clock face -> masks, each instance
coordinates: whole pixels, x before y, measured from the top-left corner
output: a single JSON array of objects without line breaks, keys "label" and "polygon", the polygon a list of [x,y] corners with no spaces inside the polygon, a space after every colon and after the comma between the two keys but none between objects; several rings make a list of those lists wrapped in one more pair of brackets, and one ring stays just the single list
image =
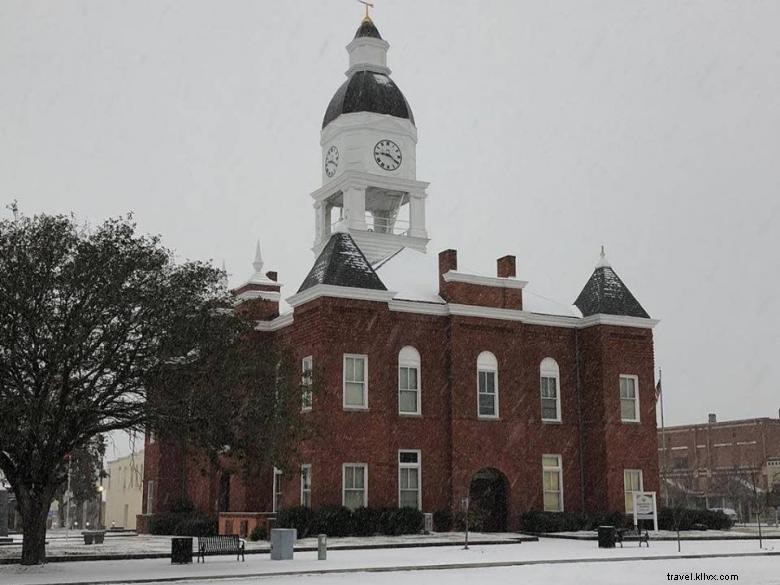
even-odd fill
[{"label": "clock face", "polygon": [[334,144],[328,150],[325,157],[324,164],[325,172],[328,177],[333,177],[336,171],[338,165],[339,159],[339,153],[337,148]]},{"label": "clock face", "polygon": [[391,140],[384,139],[378,142],[374,148],[374,158],[379,167],[388,171],[392,171],[398,169],[402,161],[402,155],[399,146]]}]

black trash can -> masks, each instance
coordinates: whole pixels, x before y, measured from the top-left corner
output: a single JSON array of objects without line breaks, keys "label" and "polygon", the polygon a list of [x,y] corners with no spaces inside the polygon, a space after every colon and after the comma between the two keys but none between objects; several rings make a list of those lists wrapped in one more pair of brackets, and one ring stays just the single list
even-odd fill
[{"label": "black trash can", "polygon": [[598,526],[598,548],[615,548],[616,544],[616,528],[613,526]]},{"label": "black trash can", "polygon": [[172,539],[171,560],[172,564],[191,564],[193,556],[193,537],[176,537]]}]

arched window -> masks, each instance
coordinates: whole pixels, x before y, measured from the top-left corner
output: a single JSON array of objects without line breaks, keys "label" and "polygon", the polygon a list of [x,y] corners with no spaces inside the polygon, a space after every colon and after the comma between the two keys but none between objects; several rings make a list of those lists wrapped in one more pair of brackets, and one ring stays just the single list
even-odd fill
[{"label": "arched window", "polygon": [[558,363],[553,359],[548,357],[542,360],[540,367],[541,415],[542,413],[542,421],[561,422],[560,379],[560,373]]},{"label": "arched window", "polygon": [[398,363],[399,395],[399,414],[421,414],[421,361],[419,352],[413,347],[409,346],[405,346],[399,353]]},{"label": "arched window", "polygon": [[486,418],[497,418],[499,414],[498,383],[498,363],[496,357],[490,352],[485,351],[479,354],[477,361],[478,387],[478,416]]}]

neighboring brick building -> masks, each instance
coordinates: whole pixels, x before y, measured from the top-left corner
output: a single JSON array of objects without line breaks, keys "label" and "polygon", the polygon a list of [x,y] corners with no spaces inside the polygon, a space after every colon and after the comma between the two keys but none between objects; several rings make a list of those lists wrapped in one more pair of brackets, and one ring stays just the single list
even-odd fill
[{"label": "neighboring brick building", "polygon": [[658,431],[659,466],[663,473],[668,494],[663,495],[675,501],[683,501],[692,506],[733,508],[745,520],[752,515],[757,497],[765,501],[767,491],[780,490],[780,419],[762,418],[717,422],[715,414],[710,414],[707,423],[669,427]]},{"label": "neighboring brick building", "polygon": [[315,371],[324,389],[312,399],[302,396],[302,407],[319,429],[320,439],[300,445],[300,469],[285,477],[271,471],[250,483],[187,458],[179,448],[157,442],[146,446],[145,514],[164,510],[183,494],[205,512],[273,512],[278,506],[311,505],[385,506],[408,505],[431,511],[459,506],[462,497],[470,495],[493,529],[516,527],[519,513],[532,509],[565,510],[626,510],[631,490],[658,490],[658,477],[652,328],[656,325],[603,257],[572,307],[551,303],[516,278],[515,256],[499,257],[494,275],[484,276],[460,271],[455,249],[429,256],[425,211],[427,183],[417,180],[415,155],[417,132],[410,106],[390,77],[385,58],[388,46],[370,19],[365,19],[350,45],[348,77],[327,108],[321,135],[323,185],[313,193],[316,229],[313,249],[318,259],[296,294],[286,299],[292,309],[280,312],[281,287],[275,273],[264,273],[258,249],[254,275],[235,291],[239,302],[258,319],[258,332],[286,340],[300,361],[302,373]]}]

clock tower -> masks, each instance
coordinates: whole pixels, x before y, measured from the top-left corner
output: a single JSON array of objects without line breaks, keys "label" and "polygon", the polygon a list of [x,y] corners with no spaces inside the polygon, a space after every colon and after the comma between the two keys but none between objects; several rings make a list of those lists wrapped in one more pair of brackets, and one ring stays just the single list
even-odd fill
[{"label": "clock tower", "polygon": [[405,247],[425,252],[429,240],[425,223],[426,182],[418,181],[416,174],[416,154],[417,132],[412,111],[402,92],[390,77],[391,70],[386,66],[389,43],[382,39],[370,16],[366,16],[361,23],[354,38],[346,47],[349,55],[349,67],[346,73],[347,79],[336,92],[326,110],[321,131],[322,163],[322,186],[311,194],[314,201],[316,232],[313,250],[318,255],[336,228],[349,233],[370,262],[374,263]]}]

